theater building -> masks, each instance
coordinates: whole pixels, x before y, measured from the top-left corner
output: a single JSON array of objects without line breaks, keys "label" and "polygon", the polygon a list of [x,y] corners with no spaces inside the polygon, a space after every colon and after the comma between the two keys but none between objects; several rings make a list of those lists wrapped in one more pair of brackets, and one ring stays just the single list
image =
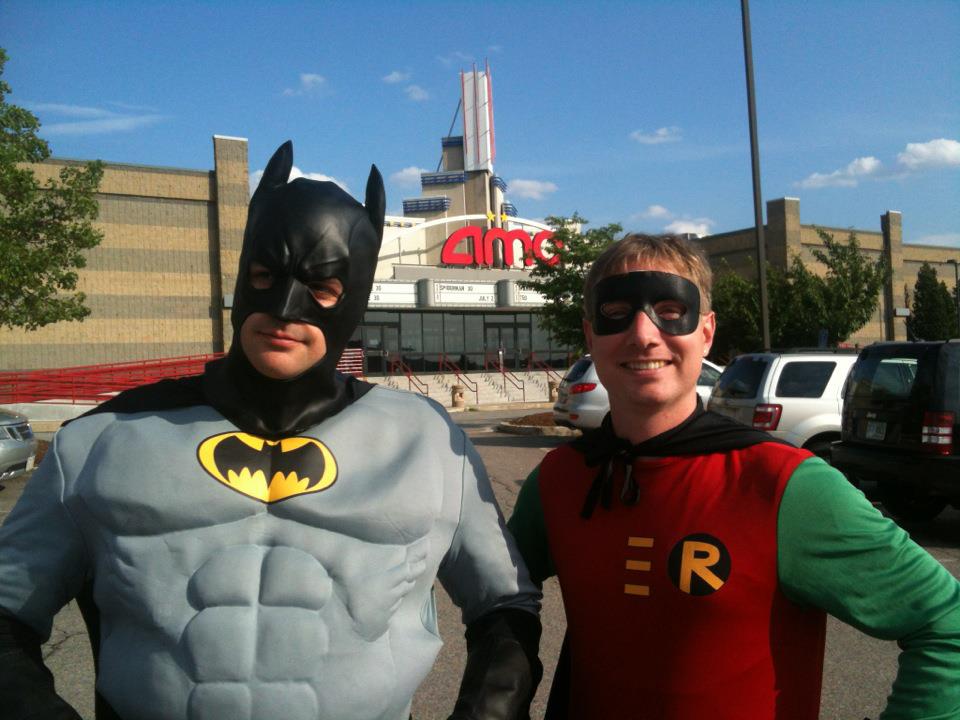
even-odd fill
[{"label": "theater building", "polygon": [[[517,282],[528,277],[531,253],[549,261],[553,258],[552,230],[539,222],[518,217],[515,206],[507,200],[507,185],[494,172],[495,147],[489,70],[474,71],[461,75],[462,135],[443,137],[441,169],[421,176],[422,196],[403,200],[403,216],[386,216],[383,242],[367,313],[350,344],[363,349],[365,374],[376,376],[400,367],[417,372],[444,372],[453,366],[476,371],[494,363],[515,370],[546,365],[562,369],[570,363],[569,350],[553,341],[538,322],[537,309],[544,301],[538,293],[522,289]],[[79,289],[85,293],[91,314],[84,322],[58,323],[33,331],[0,329],[0,369],[50,368],[223,352],[231,343],[230,309],[249,197],[247,140],[217,135],[213,138],[214,170],[204,171],[106,163],[98,198],[101,210],[96,226],[105,234],[101,245],[87,253],[87,267],[80,271]],[[78,161],[54,159],[32,167],[40,179],[55,177],[61,167]]]},{"label": "theater building", "polygon": [[[398,370],[422,373],[480,370],[495,364],[513,370],[542,367],[565,368],[571,361],[569,349],[553,341],[537,320],[543,297],[518,285],[528,277],[533,256],[556,262],[552,229],[537,221],[520,217],[505,182],[493,171],[496,152],[490,72],[487,68],[461,74],[461,134],[441,138],[442,161],[437,171],[421,174],[421,195],[403,200],[403,216],[388,216],[368,310],[350,345],[363,350],[364,373],[373,377]],[[225,351],[233,339],[229,316],[249,198],[248,142],[241,138],[213,136],[213,170],[198,170],[106,163],[98,197],[100,212],[96,225],[103,233],[103,243],[86,253],[87,266],[79,272],[79,287],[92,314],[82,322],[59,322],[31,332],[0,327],[0,370],[50,368],[208,354]],[[955,279],[950,259],[960,259],[960,250],[904,243],[901,214],[890,210],[882,216],[879,230],[856,230],[862,248],[870,255],[886,258],[894,270],[875,318],[850,341],[861,343],[906,337],[903,315],[921,263],[930,262],[951,288]],[[767,203],[767,259],[783,268],[794,253],[820,272],[824,270],[811,254],[820,243],[815,226],[800,223],[799,199],[783,198]],[[716,273],[730,269],[750,277],[755,271],[754,230],[750,228],[700,238]],[[31,167],[41,181],[55,177],[61,168],[79,161],[53,159]],[[824,228],[844,239],[850,229]]]},{"label": "theater building", "polygon": [[[902,214],[891,209],[880,216],[878,229],[838,228],[800,222],[800,199],[788,197],[767,201],[767,216],[764,233],[767,261],[774,266],[784,270],[796,255],[814,272],[824,274],[827,268],[814,257],[814,251],[825,248],[817,230],[823,230],[844,243],[851,232],[855,233],[862,252],[873,261],[883,258],[891,269],[891,278],[882,292],[873,319],[847,340],[849,344],[863,346],[878,341],[907,339],[906,322],[918,273],[924,263],[931,265],[950,290],[954,290],[957,276],[955,262],[960,261],[960,248],[904,243]],[[702,237],[699,241],[708,256],[714,274],[733,271],[747,278],[756,278],[756,244],[754,227]]]}]

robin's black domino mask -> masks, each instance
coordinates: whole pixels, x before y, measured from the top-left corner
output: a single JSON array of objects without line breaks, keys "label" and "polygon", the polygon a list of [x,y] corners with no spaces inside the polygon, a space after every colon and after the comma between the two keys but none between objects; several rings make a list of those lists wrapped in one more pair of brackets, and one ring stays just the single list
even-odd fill
[{"label": "robin's black domino mask", "polygon": [[700,312],[700,291],[693,282],[676,274],[654,271],[638,271],[605,277],[595,285],[592,292],[593,305],[592,330],[597,335],[609,335],[623,332],[631,326],[638,311],[643,311],[659,329],[668,334],[677,336],[691,334],[698,327]]}]

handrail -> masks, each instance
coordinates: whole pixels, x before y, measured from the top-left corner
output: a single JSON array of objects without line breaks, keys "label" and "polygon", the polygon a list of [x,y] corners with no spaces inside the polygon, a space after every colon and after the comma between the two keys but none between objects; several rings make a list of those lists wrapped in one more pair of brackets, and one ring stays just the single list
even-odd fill
[{"label": "handrail", "polygon": [[[525,403],[525,383],[513,373],[505,368],[499,359],[499,353],[488,353],[484,354],[484,369],[487,371],[492,364],[494,369],[503,376],[504,384],[504,390],[506,393],[506,387],[508,382],[521,391],[523,400]],[[489,360],[491,355],[497,358],[496,360]]]},{"label": "handrail", "polygon": [[408,379],[408,389],[412,390],[415,387],[421,394],[429,396],[429,385],[417,378],[412,369],[402,361],[401,357],[397,355],[388,360],[388,372],[392,374],[399,368]]},{"label": "handrail", "polygon": [[[202,374],[206,363],[224,356],[223,352],[93,365],[0,372],[0,405],[51,401],[67,404],[98,404],[124,390],[165,379],[173,379]],[[346,350],[336,368],[343,373],[362,376],[362,351]]]},{"label": "handrail", "polygon": [[438,368],[441,369],[447,368],[453,371],[459,382],[466,386],[469,391],[474,392],[476,399],[476,404],[479,405],[479,384],[471,380],[464,374],[459,366],[450,359],[447,354],[442,354],[438,363]]},{"label": "handrail", "polygon": [[536,367],[544,371],[547,375],[549,379],[554,379],[558,384],[562,382],[563,376],[543,361],[536,358],[535,356],[535,352],[531,351],[528,360],[528,371],[533,367]]}]

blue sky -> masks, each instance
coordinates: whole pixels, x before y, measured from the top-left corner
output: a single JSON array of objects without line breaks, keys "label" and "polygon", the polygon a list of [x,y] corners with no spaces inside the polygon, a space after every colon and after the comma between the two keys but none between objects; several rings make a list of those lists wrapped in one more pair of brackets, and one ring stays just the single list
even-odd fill
[{"label": "blue sky", "polygon": [[[459,71],[489,60],[493,78],[498,173],[511,186],[508,195],[524,218],[580,213],[595,225],[617,221],[630,230],[723,232],[753,225],[753,209],[739,1],[570,3],[546,2],[187,2],[167,3],[4,0],[0,5],[0,44],[10,56],[4,76],[13,89],[10,100],[36,112],[55,156],[202,169],[212,168],[212,134],[248,137],[251,173],[261,169],[275,148],[288,137],[294,141],[295,165],[305,174],[332,177],[360,196],[371,161],[387,177],[388,211],[399,214],[402,199],[418,196],[417,169],[434,170],[459,97]],[[753,0],[751,7],[763,198],[799,197],[802,223],[876,230],[885,210],[903,211],[905,241],[960,246],[960,1],[809,0]]]}]

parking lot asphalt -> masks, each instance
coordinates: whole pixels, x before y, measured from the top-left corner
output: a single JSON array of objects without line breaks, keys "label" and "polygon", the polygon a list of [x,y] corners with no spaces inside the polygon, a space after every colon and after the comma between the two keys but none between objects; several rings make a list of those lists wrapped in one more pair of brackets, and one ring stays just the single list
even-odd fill
[{"label": "parking lot asphalt", "polygon": [[[820,719],[878,717],[897,669],[897,644],[870,638],[836,620],[829,619]],[[535,411],[518,408],[458,413],[452,417],[468,433],[486,465],[499,503],[508,517],[522,481],[549,450],[565,442],[566,438],[508,435],[495,430],[502,421]],[[44,645],[43,654],[56,679],[58,691],[77,708],[83,718],[93,720],[93,668],[85,628],[73,602],[57,615],[50,640]],[[415,720],[444,720],[452,709],[462,671],[465,647],[459,613],[438,585],[439,625],[445,642],[435,666],[414,699]],[[544,632],[541,651],[546,672],[530,715],[534,720],[541,719],[565,625],[562,602],[555,579],[545,583],[543,617]],[[955,576],[960,578],[960,511],[950,508],[933,522],[907,528],[911,535]],[[5,482],[6,488],[0,492],[0,522],[6,517],[26,483],[24,477]]]}]

